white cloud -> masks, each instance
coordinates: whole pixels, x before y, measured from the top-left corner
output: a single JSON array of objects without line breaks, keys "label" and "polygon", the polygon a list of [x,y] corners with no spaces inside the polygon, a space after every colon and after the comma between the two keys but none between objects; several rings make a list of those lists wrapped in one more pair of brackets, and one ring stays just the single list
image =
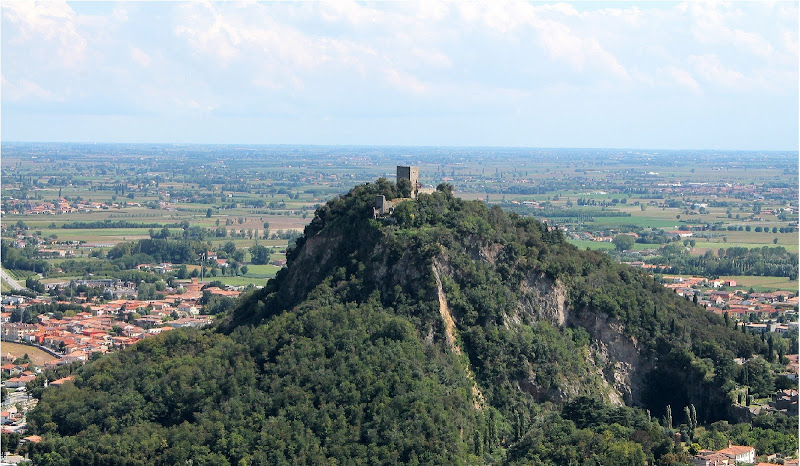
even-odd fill
[{"label": "white cloud", "polygon": [[740,72],[735,70],[726,68],[722,63],[719,57],[715,55],[703,55],[701,56],[693,55],[689,57],[689,63],[698,75],[715,87],[721,87],[729,89],[742,89],[749,86],[752,81]]},{"label": "white cloud", "polygon": [[22,79],[15,83],[9,82],[3,73],[0,78],[3,90],[3,99],[11,101],[19,101],[33,98],[39,100],[52,100],[56,97],[53,93],[43,88],[38,84],[32,81],[26,79]]},{"label": "white cloud", "polygon": [[82,63],[86,58],[87,40],[79,33],[76,21],[76,14],[65,1],[40,1],[36,2],[18,1],[3,2],[2,12],[5,18],[17,27],[17,34],[11,42],[17,44],[32,40],[42,41],[45,49],[38,52],[43,54],[48,52],[50,47],[55,46],[59,60],[62,66],[69,67]]},{"label": "white cloud", "polygon": [[149,67],[152,61],[150,56],[138,47],[131,45],[130,50],[131,59],[135,62],[144,67]]},{"label": "white cloud", "polygon": [[[532,32],[538,40],[535,44],[545,50],[552,59],[569,64],[577,72],[587,72],[588,67],[602,71],[625,81],[631,80],[628,72],[615,56],[603,47],[600,38],[578,32],[567,23],[578,20],[577,27],[580,29],[582,19],[580,14],[572,5],[563,3],[540,5],[517,1],[483,3],[482,4],[468,3],[460,4],[460,13],[467,23],[481,23],[490,31],[509,41],[513,41],[518,37],[524,37]],[[527,45],[523,42],[518,45],[523,48]]]},{"label": "white cloud", "polygon": [[416,16],[421,20],[427,22],[429,21],[436,22],[443,20],[450,12],[450,3],[439,1],[429,1],[419,0],[416,4]]},{"label": "white cloud", "polygon": [[[362,78],[377,77],[392,86],[413,93],[421,92],[427,87],[409,71],[420,64],[447,69],[453,62],[439,50],[408,47],[386,49],[386,42],[382,36],[375,44],[348,38],[315,34],[273,18],[265,8],[255,8],[244,12],[231,10],[220,11],[213,5],[204,5],[202,9],[190,4],[185,9],[186,14],[175,28],[176,36],[185,39],[196,53],[214,60],[224,67],[237,63],[245,64],[255,71],[250,82],[262,88],[272,90],[287,88],[298,90],[306,88],[306,81],[321,79],[315,74],[322,70],[358,76]],[[324,21],[344,21],[356,28],[364,24],[384,21],[386,15],[352,2],[322,4],[316,12]],[[397,67],[405,64],[405,69]]]},{"label": "white cloud", "polygon": [[537,23],[542,43],[552,57],[568,61],[576,70],[583,71],[586,62],[591,63],[611,74],[626,81],[631,80],[628,72],[618,61],[615,56],[605,50],[596,38],[583,38],[575,34],[564,24],[553,21],[542,21]]},{"label": "white cloud", "polygon": [[424,64],[424,65],[439,68],[451,68],[453,64],[451,59],[445,54],[438,50],[430,50],[419,48],[410,49],[410,54]]},{"label": "white cloud", "polygon": [[123,5],[119,4],[115,6],[111,15],[112,19],[116,22],[122,23],[127,22],[129,18],[128,11]]},{"label": "white cloud", "polygon": [[721,45],[732,45],[741,51],[745,51],[765,59],[771,57],[775,51],[772,44],[759,34],[735,27],[731,27],[729,23],[742,20],[746,14],[738,8],[731,9],[731,5],[712,2],[693,2],[688,10],[695,21],[692,27],[693,36],[702,44]]},{"label": "white cloud", "polygon": [[175,35],[186,39],[195,51],[202,54],[210,55],[216,58],[221,66],[225,66],[232,60],[238,57],[238,31],[236,27],[228,23],[223,16],[217,13],[212,4],[205,3],[203,4],[186,4],[180,9],[186,13],[175,27]]},{"label": "white cloud", "polygon": [[323,2],[319,4],[319,15],[323,20],[331,22],[346,21],[356,26],[369,25],[373,25],[381,21],[381,13],[376,9],[364,6],[352,0],[338,0],[330,2]]},{"label": "white cloud", "polygon": [[605,16],[615,19],[621,19],[623,23],[630,27],[638,28],[646,24],[647,20],[646,15],[636,6],[631,6],[633,7],[624,9],[618,8],[609,8],[596,11],[598,15]]},{"label": "white cloud", "polygon": [[428,90],[428,86],[414,76],[395,69],[385,69],[383,73],[387,82],[398,89],[415,93],[422,93]]},{"label": "white cloud", "polygon": [[782,40],[782,44],[788,53],[788,54],[797,58],[799,50],[798,45],[798,29],[793,31],[783,31],[781,35]]},{"label": "white cloud", "polygon": [[694,93],[698,94],[702,93],[700,86],[691,73],[686,70],[674,67],[667,67],[664,71],[671,77],[673,82],[688,89]]}]

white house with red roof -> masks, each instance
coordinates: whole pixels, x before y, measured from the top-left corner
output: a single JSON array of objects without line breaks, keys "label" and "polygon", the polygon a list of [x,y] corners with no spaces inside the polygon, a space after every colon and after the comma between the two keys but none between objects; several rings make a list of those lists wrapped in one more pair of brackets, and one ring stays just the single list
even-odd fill
[{"label": "white house with red roof", "polygon": [[734,464],[741,463],[755,463],[756,452],[754,447],[748,446],[732,445],[729,441],[729,446],[726,448],[716,452],[722,454],[735,461]]}]

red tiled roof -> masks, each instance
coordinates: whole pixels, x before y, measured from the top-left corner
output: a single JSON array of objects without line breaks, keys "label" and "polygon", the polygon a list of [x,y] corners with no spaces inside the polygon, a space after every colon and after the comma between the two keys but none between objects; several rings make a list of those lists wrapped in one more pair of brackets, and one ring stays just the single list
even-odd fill
[{"label": "red tiled roof", "polygon": [[727,448],[717,451],[723,454],[736,456],[740,455],[745,454],[751,451],[754,451],[754,447],[748,446],[731,445]]},{"label": "red tiled roof", "polygon": [[59,386],[64,384],[65,382],[74,380],[74,376],[68,376],[54,381],[49,384],[50,385],[54,385]]}]

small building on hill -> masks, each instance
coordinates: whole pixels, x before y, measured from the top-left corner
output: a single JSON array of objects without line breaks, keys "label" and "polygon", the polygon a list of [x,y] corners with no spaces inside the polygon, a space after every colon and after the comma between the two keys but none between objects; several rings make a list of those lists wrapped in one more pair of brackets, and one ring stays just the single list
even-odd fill
[{"label": "small building on hill", "polygon": [[395,181],[399,184],[401,179],[405,179],[409,181],[411,185],[411,190],[410,197],[415,198],[418,193],[421,186],[419,182],[419,168],[414,166],[396,166],[397,180]]},{"label": "small building on hill", "polygon": [[375,204],[373,207],[373,217],[375,218],[382,217],[387,215],[391,215],[394,209],[393,203],[391,201],[387,201],[385,195],[377,195],[375,200]]}]

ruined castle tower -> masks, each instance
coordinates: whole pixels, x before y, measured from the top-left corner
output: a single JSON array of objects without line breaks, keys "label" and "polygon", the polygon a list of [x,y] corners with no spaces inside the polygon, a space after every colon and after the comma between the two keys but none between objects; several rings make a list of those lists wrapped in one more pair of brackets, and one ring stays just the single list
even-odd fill
[{"label": "ruined castle tower", "polygon": [[411,198],[415,198],[418,193],[421,186],[419,182],[419,168],[414,166],[397,166],[397,180],[398,184],[401,179],[406,179],[410,181],[412,187],[411,194]]}]

